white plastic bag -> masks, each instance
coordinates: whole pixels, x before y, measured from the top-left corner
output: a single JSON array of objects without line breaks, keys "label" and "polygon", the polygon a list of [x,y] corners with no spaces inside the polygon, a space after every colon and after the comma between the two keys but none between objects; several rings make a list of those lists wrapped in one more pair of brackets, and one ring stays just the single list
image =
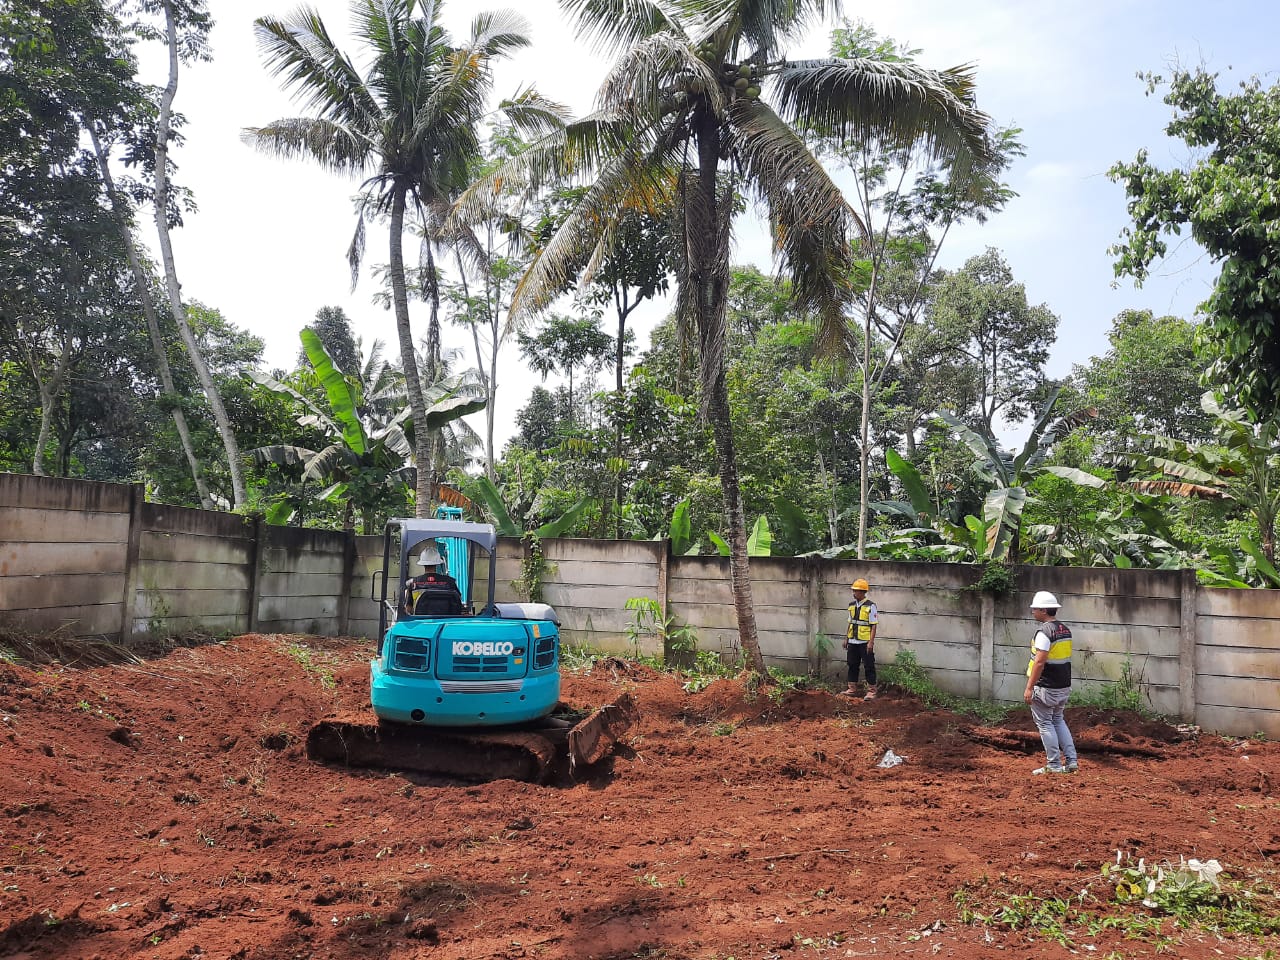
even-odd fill
[{"label": "white plastic bag", "polygon": [[876,767],[886,769],[894,767],[903,763],[908,759],[904,756],[897,755],[892,749],[888,749]]}]

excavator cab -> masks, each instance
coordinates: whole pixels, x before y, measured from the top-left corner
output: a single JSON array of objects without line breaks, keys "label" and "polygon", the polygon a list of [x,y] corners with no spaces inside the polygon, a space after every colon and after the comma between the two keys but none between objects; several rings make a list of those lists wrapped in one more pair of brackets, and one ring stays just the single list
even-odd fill
[{"label": "excavator cab", "polygon": [[[380,627],[383,639],[378,657],[371,664],[373,710],[381,719],[404,723],[457,727],[500,726],[526,722],[551,714],[560,697],[559,632],[554,610],[545,604],[496,604],[496,534],[492,525],[438,518],[390,520],[384,541]],[[401,571],[395,596],[389,596],[394,569]],[[392,566],[393,548],[398,555],[396,568]]]}]

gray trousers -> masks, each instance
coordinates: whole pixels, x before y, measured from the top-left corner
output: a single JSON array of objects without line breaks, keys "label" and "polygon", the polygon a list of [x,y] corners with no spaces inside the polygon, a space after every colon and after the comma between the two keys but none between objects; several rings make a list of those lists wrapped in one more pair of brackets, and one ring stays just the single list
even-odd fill
[{"label": "gray trousers", "polygon": [[1070,688],[1053,689],[1037,685],[1033,691],[1030,710],[1041,737],[1047,756],[1047,765],[1052,768],[1062,768],[1077,763],[1077,755],[1073,739],[1064,721],[1064,709],[1070,696]]}]

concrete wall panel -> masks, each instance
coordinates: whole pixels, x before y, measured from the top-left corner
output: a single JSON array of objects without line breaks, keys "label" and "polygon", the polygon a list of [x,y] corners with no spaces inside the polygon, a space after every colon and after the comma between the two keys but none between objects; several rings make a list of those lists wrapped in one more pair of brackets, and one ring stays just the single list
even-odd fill
[{"label": "concrete wall panel", "polygon": [[1280,711],[1273,710],[1226,707],[1208,704],[1202,704],[1197,707],[1196,721],[1203,729],[1233,736],[1248,737],[1260,733],[1272,740],[1280,740]]},{"label": "concrete wall panel", "polygon": [[31,509],[15,507],[4,509],[3,526],[0,526],[0,533],[6,541],[38,543],[113,543],[124,544],[128,539],[130,518],[128,513],[76,512],[52,509]]},{"label": "concrete wall panel", "polygon": [[191,590],[215,590],[248,591],[251,585],[251,570],[245,565],[214,563],[183,563],[156,561],[142,561],[139,566],[139,586],[144,591]]},{"label": "concrete wall panel", "polygon": [[84,574],[69,578],[54,575],[42,576],[7,576],[0,579],[0,610],[44,609],[49,608],[121,603],[125,588],[125,576],[119,573],[111,574]]},{"label": "concrete wall panel", "polygon": [[[55,575],[73,577],[85,574],[124,574],[126,565],[126,544],[113,542],[108,543],[56,542],[44,543],[0,541],[0,578],[6,577]],[[0,530],[7,525],[0,523]]]},{"label": "concrete wall panel", "polygon": [[[234,629],[247,629],[247,619],[250,603],[250,597],[247,591],[208,589],[172,589],[168,590],[140,592],[135,605],[135,618],[148,623],[164,621],[175,618],[226,617],[233,616],[241,618]],[[156,633],[156,627],[150,627],[147,632]]]},{"label": "concrete wall panel", "polygon": [[1214,616],[1197,618],[1197,643],[1206,646],[1251,646],[1275,652],[1280,650],[1280,619],[1261,619],[1237,617]]},{"label": "concrete wall panel", "polygon": [[253,559],[253,541],[246,539],[224,539],[211,536],[202,536],[143,530],[139,542],[139,559],[144,560],[178,563],[215,563],[248,565]]},{"label": "concrete wall panel", "polygon": [[69,636],[81,637],[103,635],[118,635],[124,605],[120,602],[89,605],[66,605],[37,609],[0,609],[0,626],[40,633],[54,631],[60,631]]}]

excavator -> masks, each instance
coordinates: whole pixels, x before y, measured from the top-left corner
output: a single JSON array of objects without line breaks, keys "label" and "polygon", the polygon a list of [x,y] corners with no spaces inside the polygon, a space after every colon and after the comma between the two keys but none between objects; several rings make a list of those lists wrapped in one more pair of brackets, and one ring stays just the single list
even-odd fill
[{"label": "excavator", "polygon": [[[390,520],[385,528],[382,568],[371,577],[371,596],[379,602],[379,648],[370,665],[372,716],[328,717],[311,727],[306,748],[311,759],[472,782],[507,779],[546,784],[554,776],[574,777],[609,754],[638,718],[638,709],[629,694],[590,711],[572,711],[560,702],[560,625],[553,608],[543,603],[496,603],[496,533],[493,525],[463,521],[460,508],[441,506],[435,518]],[[478,560],[487,589],[475,600]]]}]

